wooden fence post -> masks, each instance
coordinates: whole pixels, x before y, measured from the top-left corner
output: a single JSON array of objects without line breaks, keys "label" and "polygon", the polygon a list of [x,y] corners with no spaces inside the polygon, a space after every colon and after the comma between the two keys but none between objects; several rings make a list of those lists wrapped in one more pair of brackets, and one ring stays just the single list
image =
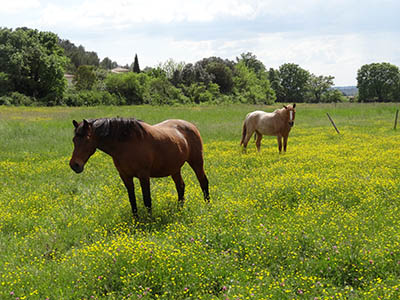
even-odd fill
[{"label": "wooden fence post", "polygon": [[395,121],[394,126],[394,130],[396,130],[398,117],[399,111],[399,109],[396,110]]},{"label": "wooden fence post", "polygon": [[327,115],[330,121],[338,134],[340,134],[340,133],[334,122],[328,113],[327,114]]}]

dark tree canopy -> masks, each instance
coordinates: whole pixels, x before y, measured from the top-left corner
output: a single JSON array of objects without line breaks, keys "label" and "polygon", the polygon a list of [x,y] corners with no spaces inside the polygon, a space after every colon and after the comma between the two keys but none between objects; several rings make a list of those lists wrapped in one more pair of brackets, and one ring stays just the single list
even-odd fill
[{"label": "dark tree canopy", "polygon": [[106,57],[100,62],[99,66],[104,69],[106,70],[110,70],[114,68],[118,67],[118,66],[117,62],[111,60],[110,58]]},{"label": "dark tree canopy", "polygon": [[254,55],[250,52],[246,52],[248,53],[242,53],[239,59],[238,56],[236,59],[238,63],[242,61],[246,66],[248,68],[252,70],[258,75],[265,72],[267,70],[266,69],[263,63],[257,59],[256,55]]},{"label": "dark tree canopy", "polygon": [[138,58],[137,54],[135,54],[135,56],[133,66],[133,72],[138,73],[140,73],[140,70]]},{"label": "dark tree canopy", "polygon": [[296,64],[291,63],[287,63],[280,66],[279,71],[280,84],[282,89],[279,95],[282,98],[278,98],[277,101],[284,102],[294,102],[292,101],[300,102],[304,102],[305,100],[307,89],[307,84],[310,75],[309,72],[303,69]]},{"label": "dark tree canopy", "polygon": [[75,72],[80,66],[85,65],[90,65],[98,67],[100,63],[100,60],[96,52],[92,52],[86,51],[84,47],[81,45],[77,47],[76,45],[72,43],[68,40],[60,40],[59,42],[61,46],[64,50],[65,55],[70,59],[70,62],[67,69],[71,72]]},{"label": "dark tree canopy", "polygon": [[12,87],[14,91],[39,99],[47,97],[52,98],[52,101],[61,98],[66,87],[66,81],[64,78],[64,71],[67,61],[63,53],[63,49],[59,46],[59,40],[56,34],[25,28],[18,28],[14,30],[4,28],[0,28],[0,73],[3,79],[7,78],[8,84]]},{"label": "dark tree canopy", "polygon": [[380,102],[391,101],[400,101],[399,97],[400,95],[400,73],[398,67],[389,63],[373,63],[371,64],[364,65],[358,70],[357,77],[357,86],[359,90],[359,101],[366,102],[376,101]]}]

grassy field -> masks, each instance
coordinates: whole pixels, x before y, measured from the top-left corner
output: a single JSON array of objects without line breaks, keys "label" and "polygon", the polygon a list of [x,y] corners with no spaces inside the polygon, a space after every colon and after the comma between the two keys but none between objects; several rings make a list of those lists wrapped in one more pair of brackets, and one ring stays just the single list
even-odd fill
[{"label": "grassy field", "polygon": [[[296,123],[289,138],[287,154],[278,155],[275,137],[264,137],[260,154],[251,141],[247,154],[241,153],[239,145],[242,122],[247,113],[256,109],[272,110],[279,106],[244,106],[151,107],[147,106],[79,108],[18,108],[0,107],[0,299],[380,299],[400,299],[400,129],[393,131],[394,115],[398,105],[378,104],[302,105],[297,106]],[[73,119],[115,116],[134,116],[152,124],[168,118],[182,118],[193,122],[199,127],[205,144],[205,169],[210,182],[211,206],[204,203],[200,187],[191,169],[186,165],[183,170],[187,200],[183,209],[178,209],[176,192],[171,178],[152,179],[153,217],[146,216],[138,183],[135,179],[138,200],[139,220],[133,220],[127,194],[110,157],[98,151],[89,161],[83,173],[77,175],[67,165],[72,152]],[[342,134],[337,135],[326,116],[326,111],[333,117]]]}]

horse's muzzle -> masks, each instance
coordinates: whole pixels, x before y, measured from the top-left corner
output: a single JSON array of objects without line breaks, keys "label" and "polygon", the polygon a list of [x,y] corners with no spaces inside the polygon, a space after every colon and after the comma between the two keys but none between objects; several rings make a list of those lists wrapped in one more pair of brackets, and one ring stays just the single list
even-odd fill
[{"label": "horse's muzzle", "polygon": [[74,163],[70,162],[70,166],[72,170],[79,174],[79,173],[83,172],[84,169],[85,168],[77,163]]},{"label": "horse's muzzle", "polygon": [[294,122],[292,121],[290,121],[289,124],[292,128],[294,126]]}]

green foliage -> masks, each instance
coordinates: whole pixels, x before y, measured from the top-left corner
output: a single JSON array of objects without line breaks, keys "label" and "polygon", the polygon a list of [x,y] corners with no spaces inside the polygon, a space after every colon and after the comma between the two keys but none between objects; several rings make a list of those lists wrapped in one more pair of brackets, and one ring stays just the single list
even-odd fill
[{"label": "green foliage", "polygon": [[207,72],[212,75],[212,82],[218,85],[222,93],[227,94],[231,93],[233,88],[234,83],[233,82],[233,75],[231,69],[224,64],[220,62],[212,62],[208,64],[207,63],[206,70]]},{"label": "green foliage", "polygon": [[357,77],[357,86],[359,90],[359,101],[364,102],[370,102],[375,101],[379,102],[400,101],[400,72],[398,67],[389,63],[373,63],[371,64],[364,65],[358,70]]},{"label": "green foliage", "polygon": [[172,85],[165,77],[151,77],[149,82],[149,86],[148,93],[146,96],[145,102],[154,105],[164,105],[183,104],[188,103],[189,99],[183,94],[181,90]]},{"label": "green foliage", "polygon": [[277,101],[282,102],[304,102],[306,98],[307,88],[307,84],[310,76],[309,72],[303,69],[296,64],[291,63],[287,63],[280,66],[279,71],[279,85],[281,89],[277,96],[278,96]]},{"label": "green foliage", "polygon": [[84,47],[81,45],[77,47],[76,45],[72,43],[68,40],[60,40],[59,43],[64,50],[65,55],[69,58],[69,63],[66,69],[70,72],[75,72],[80,66],[85,65],[89,65],[97,67],[99,66],[99,59],[97,53],[95,52],[86,51]]},{"label": "green foliage", "polygon": [[0,96],[0,105],[5,105],[24,106],[30,106],[34,103],[34,99],[18,92],[13,92],[7,95]]},{"label": "green foliage", "polygon": [[159,63],[157,66],[157,68],[163,71],[168,79],[176,86],[179,82],[174,82],[173,80],[174,76],[176,76],[182,71],[185,66],[185,62],[176,62],[172,59],[169,59],[163,63]]},{"label": "green foliage", "polygon": [[78,92],[73,92],[71,91],[66,94],[63,100],[64,101],[58,105],[77,106],[87,106],[108,105],[121,105],[125,104],[125,100],[114,94],[112,94],[106,91],[83,90]]},{"label": "green foliage", "polygon": [[201,82],[199,83],[194,83],[192,84],[188,87],[184,87],[184,92],[187,97],[191,100],[191,102],[198,104],[203,103],[210,103],[214,102],[219,95],[219,88],[218,84],[210,83],[207,85]]},{"label": "green foliage", "polygon": [[100,62],[100,65],[99,63],[100,68],[107,70],[110,70],[117,67],[118,66],[117,62],[111,60],[110,58],[106,57]]},{"label": "green foliage", "polygon": [[[31,97],[43,100],[50,99],[61,99],[66,87],[66,81],[64,78],[64,68],[66,64],[66,59],[61,48],[58,44],[58,38],[55,34],[48,32],[41,32],[26,28],[17,28],[16,30],[4,29],[0,29],[0,72],[6,75],[9,83],[13,90]],[[2,81],[6,77],[2,74]]]},{"label": "green foliage", "polygon": [[[332,76],[317,76],[313,74],[311,74],[309,78],[308,85],[308,89],[307,102],[316,103],[318,103],[322,101],[322,100],[322,96],[329,91],[329,90],[333,85],[333,81],[334,77]],[[329,99],[331,97],[332,99],[335,98],[331,92],[332,95],[325,97],[325,99]],[[324,102],[339,102],[337,101],[323,101]],[[339,94],[335,95],[339,97]]]},{"label": "green foliage", "polygon": [[5,72],[0,72],[0,96],[4,95],[13,90],[12,82],[9,79],[9,78],[8,74],[4,73]]},{"label": "green foliage", "polygon": [[346,102],[347,100],[347,99],[343,94],[342,92],[336,89],[330,89],[322,94],[321,97],[320,102],[326,103],[330,103],[335,102],[333,103],[342,102]]},{"label": "green foliage", "polygon": [[241,103],[258,104],[270,104],[274,103],[276,97],[274,90],[270,87],[270,83],[265,72],[263,74],[259,73],[258,75],[251,69],[246,66],[245,61],[241,60],[235,67],[235,78],[234,76],[235,93],[239,98]]},{"label": "green foliage", "polygon": [[138,73],[129,72],[124,74],[109,74],[105,80],[106,90],[112,94],[123,97],[128,105],[135,104],[141,104],[145,103],[145,95],[148,90],[149,80],[150,79],[148,75],[144,73],[136,74]]},{"label": "green foliage", "polygon": [[257,59],[256,55],[255,55],[250,52],[246,52],[248,53],[242,53],[240,56],[240,58],[237,57],[236,59],[239,64],[242,60],[244,64],[245,64],[247,68],[253,71],[258,75],[262,76],[266,71],[266,69],[263,63]]},{"label": "green foliage", "polygon": [[79,66],[75,74],[74,80],[73,81],[77,90],[91,90],[94,86],[96,82],[97,78],[95,70],[93,66],[83,65]]},{"label": "green foliage", "polygon": [[138,58],[136,53],[135,56],[134,61],[132,69],[134,73],[138,73],[142,72],[140,70]]}]

